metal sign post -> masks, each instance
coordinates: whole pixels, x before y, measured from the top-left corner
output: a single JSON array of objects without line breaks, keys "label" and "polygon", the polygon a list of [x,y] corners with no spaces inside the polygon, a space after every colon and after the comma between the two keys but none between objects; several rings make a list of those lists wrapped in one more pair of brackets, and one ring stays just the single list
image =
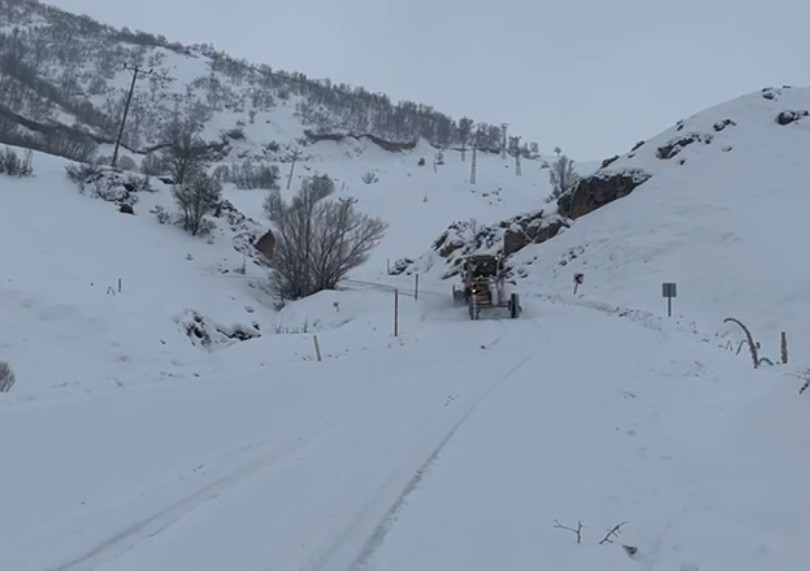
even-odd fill
[{"label": "metal sign post", "polygon": [[394,336],[398,338],[399,326],[399,300],[398,289],[394,289]]},{"label": "metal sign post", "polygon": [[677,288],[676,283],[663,283],[662,288],[663,297],[667,298],[668,302],[668,316],[671,317],[672,315],[672,298],[677,297]]},{"label": "metal sign post", "polygon": [[573,294],[576,295],[578,288],[578,286],[582,284],[584,281],[584,274],[582,273],[575,273],[574,280],[574,289]]}]

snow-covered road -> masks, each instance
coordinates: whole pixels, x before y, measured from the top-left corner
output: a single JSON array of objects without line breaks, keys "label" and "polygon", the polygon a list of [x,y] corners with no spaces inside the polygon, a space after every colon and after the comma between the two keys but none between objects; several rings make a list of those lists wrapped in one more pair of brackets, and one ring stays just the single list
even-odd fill
[{"label": "snow-covered road", "polygon": [[358,359],[306,364],[264,371],[273,378],[259,378],[255,372],[234,372],[233,378],[140,389],[71,403],[30,404],[6,411],[0,420],[2,434],[25,432],[26,437],[2,442],[3,484],[0,496],[3,513],[23,514],[23,520],[0,517],[0,569],[55,570],[172,568],[223,569],[237,557],[249,568],[253,564],[283,569],[342,569],[357,557],[362,546],[413,479],[482,398],[526,364],[531,354],[521,340],[540,331],[532,321],[463,323],[451,323],[416,345]]},{"label": "snow-covered road", "polygon": [[[470,321],[435,318],[418,342],[321,363],[312,362],[260,370],[246,365],[228,377],[141,388],[74,401],[38,403],[7,409],[0,418],[0,434],[25,434],[0,443],[3,466],[0,494],[0,568],[21,571],[98,571],[259,569],[343,571],[353,569],[519,569],[531,560],[553,560],[567,568],[597,561],[613,570],[635,565],[616,544],[595,545],[607,528],[628,519],[631,538],[648,548],[683,510],[695,509],[700,447],[695,438],[732,398],[716,366],[742,373],[745,362],[677,331],[658,331],[586,308],[530,302],[524,319]],[[581,519],[586,526],[582,550],[572,550],[576,537],[552,526],[555,519],[568,526]],[[740,404],[753,396],[749,386],[738,379]]]}]

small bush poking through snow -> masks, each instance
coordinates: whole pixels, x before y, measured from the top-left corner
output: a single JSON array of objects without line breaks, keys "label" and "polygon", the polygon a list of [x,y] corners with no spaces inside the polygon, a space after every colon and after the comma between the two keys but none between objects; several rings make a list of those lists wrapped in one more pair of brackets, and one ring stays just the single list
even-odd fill
[{"label": "small bush poking through snow", "polygon": [[155,215],[157,219],[160,224],[165,224],[171,220],[171,215],[166,209],[159,205],[157,205],[149,212]]},{"label": "small bush poking through snow", "polygon": [[283,210],[283,202],[279,189],[271,190],[263,204],[263,208],[265,213],[270,220],[270,221],[275,222],[280,218]]},{"label": "small bush poking through snow", "polygon": [[103,170],[100,166],[88,163],[81,163],[65,166],[67,177],[73,182],[78,185],[81,193],[85,192],[86,185],[94,182],[100,179],[103,175]]},{"label": "small bush poking through snow", "polygon": [[361,179],[364,183],[368,185],[379,182],[379,178],[374,172],[368,171],[362,175]]},{"label": "small bush poking through snow", "polygon": [[134,213],[134,206],[138,201],[138,192],[154,192],[149,177],[128,173],[123,173],[114,168],[87,163],[65,166],[68,178],[78,186],[81,194],[85,193],[89,185],[92,197],[115,203],[125,212]]},{"label": "small bush poking through snow", "polygon": [[0,393],[6,393],[10,391],[16,381],[15,375],[10,365],[4,361],[0,361]]},{"label": "small bush poking through snow", "polygon": [[32,150],[26,150],[22,158],[11,148],[7,147],[0,155],[0,174],[5,174],[11,176],[22,177],[29,177],[33,175],[32,159]]},{"label": "small bush poking through snow", "polygon": [[573,161],[564,154],[559,147],[555,148],[556,157],[550,166],[549,176],[552,189],[552,193],[546,198],[546,202],[551,202],[558,199],[565,194],[572,192],[576,187],[579,182],[579,176],[575,169]]},{"label": "small bush poking through snow", "polygon": [[174,188],[173,193],[176,202],[180,210],[180,223],[184,229],[193,235],[204,234],[207,227],[204,223],[204,217],[213,211],[220,200],[222,188],[218,182],[204,173],[195,175],[191,180]]},{"label": "small bush poking through snow", "polygon": [[226,165],[222,165],[216,168],[212,174],[213,178],[219,182],[228,183],[232,183],[239,189],[245,190],[256,189],[267,189],[272,190],[279,189],[280,172],[276,165],[255,164],[253,161],[248,160],[241,163],[235,163],[230,167]]}]

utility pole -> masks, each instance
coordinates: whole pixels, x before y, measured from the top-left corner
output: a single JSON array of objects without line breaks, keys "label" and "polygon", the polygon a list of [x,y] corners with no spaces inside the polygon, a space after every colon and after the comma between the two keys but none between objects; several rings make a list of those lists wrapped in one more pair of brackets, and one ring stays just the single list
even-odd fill
[{"label": "utility pole", "polygon": [[502,159],[506,159],[507,149],[507,131],[508,123],[501,123],[502,133]]},{"label": "utility pole", "polygon": [[521,167],[520,158],[521,154],[520,145],[520,136],[514,137],[515,145],[515,162],[516,176],[521,176]]},{"label": "utility pole", "polygon": [[111,163],[111,167],[115,168],[117,164],[120,143],[122,138],[126,120],[133,95],[136,82],[138,78],[139,74],[147,75],[152,73],[152,70],[145,71],[138,66],[129,66],[128,64],[124,64],[123,68],[132,72],[133,76],[120,126]]},{"label": "utility pole", "polygon": [[470,183],[475,185],[476,181],[476,171],[477,153],[477,149],[479,142],[480,127],[476,132],[472,151],[471,170]]},{"label": "utility pole", "polygon": [[299,156],[299,150],[296,148],[293,153],[293,157],[291,166],[286,187],[288,191],[289,190],[291,183],[296,162]]}]

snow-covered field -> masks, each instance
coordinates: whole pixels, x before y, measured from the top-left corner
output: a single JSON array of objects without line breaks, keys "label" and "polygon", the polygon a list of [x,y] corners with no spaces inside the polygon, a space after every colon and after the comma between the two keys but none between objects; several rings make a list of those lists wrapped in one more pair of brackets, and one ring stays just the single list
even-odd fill
[{"label": "snow-covered field", "polygon": [[[564,235],[516,254],[515,263],[532,262],[528,278],[517,281],[525,312],[515,321],[490,313],[473,323],[451,300],[449,284],[431,271],[421,277],[419,299],[411,298],[414,276],[386,276],[386,261],[419,256],[451,221],[474,218],[488,224],[540,206],[549,188],[538,163],[525,163],[519,179],[500,157],[479,156],[478,185],[468,184],[469,163],[450,151],[434,173],[431,148],[391,155],[365,143],[319,143],[317,158],[297,165],[297,176],[328,173],[361,210],[383,217],[390,225],[385,241],[342,291],[321,293],[276,311],[260,268],[244,263],[223,220],[212,240],[187,236],[148,213],[154,205],[172,206],[168,188],[140,196],[134,217],[79,192],[64,178],[63,161],[36,154],[34,179],[0,179],[0,313],[0,359],[13,363],[19,381],[0,397],[0,569],[17,571],[234,570],[479,570],[528,568],[679,571],[803,569],[810,563],[810,505],[801,492],[810,475],[805,455],[810,440],[810,401],[798,393],[808,340],[802,214],[807,135],[801,122],[783,127],[773,122],[772,112],[810,103],[806,90],[793,90],[775,102],[751,96],[690,119],[684,130],[708,129],[728,115],[737,124],[683,150],[684,166],[651,155],[678,131],[663,134],[624,162],[649,169],[655,176],[631,195],[579,220]],[[778,331],[790,335],[790,364],[754,369],[745,349],[736,355],[739,332],[721,322],[730,315],[749,324],[767,356],[778,362]],[[192,311],[226,331],[238,325],[261,333],[256,339],[200,347],[183,330]],[[262,192],[227,189],[227,199],[261,223]],[[676,315],[669,320],[659,282],[679,282]],[[384,284],[400,288],[398,336],[393,335],[394,295]],[[574,271],[584,271],[587,280],[576,297],[570,290]],[[368,185],[359,180],[366,171],[377,172],[380,182]]]}]

